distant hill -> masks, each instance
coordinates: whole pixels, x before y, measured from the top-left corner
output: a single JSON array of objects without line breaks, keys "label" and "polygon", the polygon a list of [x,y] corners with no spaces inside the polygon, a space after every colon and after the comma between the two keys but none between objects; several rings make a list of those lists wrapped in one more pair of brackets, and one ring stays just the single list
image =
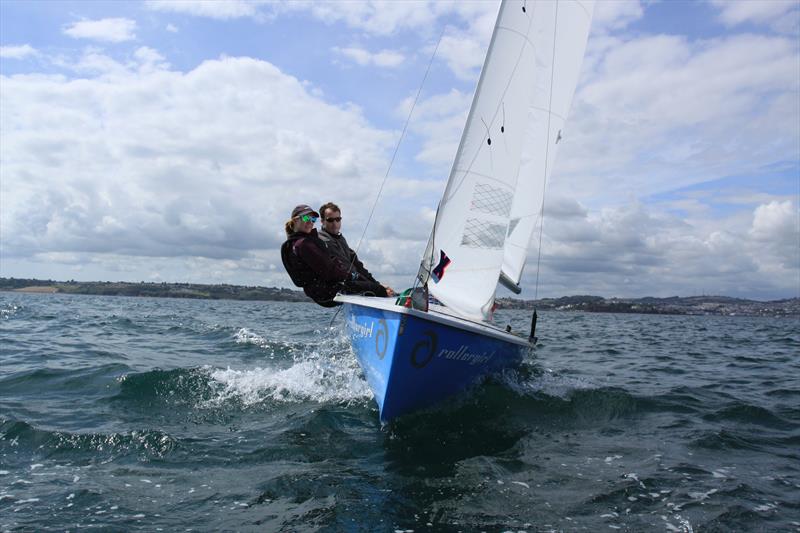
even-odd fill
[{"label": "distant hill", "polygon": [[723,315],[734,316],[738,315],[757,316],[800,316],[800,298],[785,299],[765,302],[722,296],[702,296],[682,297],[676,296],[663,298],[647,297],[633,299],[625,298],[606,298],[595,296],[569,296],[567,297],[542,299],[537,301],[508,298],[501,298],[497,300],[499,308],[514,309],[530,309],[599,312],[692,315]]},{"label": "distant hill", "polygon": [[70,294],[161,297],[175,298],[251,300],[274,301],[311,301],[300,291],[282,288],[249,286],[196,284],[188,283],[163,283],[141,282],[137,283],[121,282],[91,282],[61,281],[30,279],[0,278],[0,290],[8,290],[26,292],[54,292]]},{"label": "distant hill", "polygon": [[[534,301],[500,297],[497,302],[499,309],[527,309],[569,311],[692,315],[800,316],[800,298],[764,302],[721,296],[668,297],[664,298],[646,297],[634,299],[610,298],[587,295],[577,295],[557,298],[547,298]],[[300,291],[283,288],[269,287],[180,283],[124,282],[86,282],[7,278],[0,278],[0,290],[43,293],[52,292],[71,294],[213,299],[307,302],[312,301]]]}]

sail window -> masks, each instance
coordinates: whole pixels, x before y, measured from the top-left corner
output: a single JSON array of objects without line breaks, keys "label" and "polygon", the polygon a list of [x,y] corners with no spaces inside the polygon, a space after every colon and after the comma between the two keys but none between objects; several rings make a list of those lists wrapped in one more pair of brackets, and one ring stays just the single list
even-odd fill
[{"label": "sail window", "polygon": [[461,244],[463,246],[474,248],[495,249],[502,249],[504,244],[506,229],[506,225],[490,222],[475,218],[468,218],[466,222]]},{"label": "sail window", "polygon": [[470,207],[471,211],[476,211],[503,217],[507,217],[510,215],[513,197],[509,190],[496,187],[483,183],[476,183]]}]

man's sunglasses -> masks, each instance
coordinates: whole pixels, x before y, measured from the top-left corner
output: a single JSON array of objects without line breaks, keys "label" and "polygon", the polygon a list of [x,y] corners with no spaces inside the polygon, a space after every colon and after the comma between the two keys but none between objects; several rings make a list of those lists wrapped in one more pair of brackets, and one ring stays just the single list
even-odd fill
[{"label": "man's sunglasses", "polygon": [[330,223],[335,222],[341,222],[342,218],[341,216],[337,217],[330,217],[326,218],[326,221]]},{"label": "man's sunglasses", "polygon": [[309,215],[306,214],[299,217],[302,222],[310,222],[315,223],[318,219],[319,218]]}]

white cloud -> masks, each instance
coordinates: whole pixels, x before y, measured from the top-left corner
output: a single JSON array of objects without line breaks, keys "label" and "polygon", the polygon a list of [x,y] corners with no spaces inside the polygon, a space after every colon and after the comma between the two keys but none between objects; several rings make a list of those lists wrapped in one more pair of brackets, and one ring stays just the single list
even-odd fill
[{"label": "white cloud", "polygon": [[401,53],[390,50],[382,50],[372,55],[372,62],[375,66],[382,67],[396,67],[403,63],[405,59]]},{"label": "white cloud", "polygon": [[140,47],[134,51],[134,57],[139,66],[139,71],[148,70],[167,69],[169,66],[164,57],[156,50],[149,47]]},{"label": "white cloud", "polygon": [[746,23],[770,26],[773,30],[785,33],[796,33],[800,28],[800,7],[797,2],[789,0],[731,1],[727,0],[711,0],[711,4],[719,9],[719,20],[728,27],[733,27]]},{"label": "white cloud", "polygon": [[[754,211],[752,227],[749,232],[752,242],[758,243],[762,253],[756,258],[762,265],[766,264],[770,270],[800,270],[800,213],[797,206],[790,201],[774,201],[758,206]],[[796,274],[795,278],[800,284],[800,279]]]},{"label": "white cloud", "polygon": [[445,62],[451,70],[459,79],[469,81],[476,80],[482,66],[493,30],[499,7],[499,3],[494,4],[486,2],[467,10],[468,3],[461,3],[456,13],[465,24],[462,28],[450,23],[441,36],[441,41],[436,55],[437,59]]},{"label": "white cloud", "polygon": [[[463,128],[465,124],[472,98],[472,94],[466,94],[454,89],[445,94],[436,95],[418,102],[410,126],[411,131],[425,142],[416,155],[416,159],[429,165],[443,173],[447,172],[453,160]],[[398,117],[406,117],[413,102],[413,96],[405,100],[396,113]]]},{"label": "white cloud", "polygon": [[362,48],[355,46],[344,48],[334,47],[332,51],[355,62],[361,66],[396,67],[402,64],[405,60],[404,55],[398,52],[390,50],[384,50],[374,53]]},{"label": "white cloud", "polygon": [[[448,21],[436,58],[443,61],[462,79],[472,79],[480,69],[492,32],[500,2],[415,1],[397,2],[364,1],[360,2],[291,2],[280,6],[279,10],[309,10],[312,16],[328,24],[339,22],[372,36],[385,37],[404,31],[411,31],[424,36],[431,42],[424,54],[431,54],[439,34],[434,34],[436,23],[444,18]],[[394,61],[393,56],[388,56],[387,61]],[[365,57],[363,53],[358,52],[359,57]]]},{"label": "white cloud", "polygon": [[23,45],[14,45],[0,46],[0,58],[15,59],[23,59],[30,56],[38,55],[38,51],[27,43]]},{"label": "white cloud", "polygon": [[116,43],[132,40],[136,38],[135,32],[137,26],[136,21],[124,18],[106,18],[98,20],[87,20],[75,22],[65,27],[63,33],[71,37],[79,39],[88,39]]},{"label": "white cloud", "polygon": [[322,2],[303,1],[277,2],[270,0],[235,0],[219,1],[197,0],[148,0],[144,3],[148,9],[223,20],[248,17],[258,20],[273,19],[281,13],[304,11],[327,24],[340,23],[374,36],[386,36],[408,30],[429,34],[438,17],[454,15],[471,24],[491,12],[492,23],[500,2],[461,2],[454,0],[414,0],[401,2],[381,0]]},{"label": "white cloud", "polygon": [[[482,64],[484,53],[491,36],[499,2],[468,2],[433,0],[396,1],[318,2],[299,1],[278,3],[258,0],[217,2],[202,0],[150,0],[145,4],[149,9],[174,12],[217,19],[228,19],[248,17],[257,20],[271,20],[284,13],[295,12],[307,12],[313,17],[329,25],[340,23],[373,37],[386,37],[407,31],[418,33],[433,41],[428,50],[431,54],[437,36],[433,35],[437,22],[444,18],[450,21],[436,57],[445,62],[461,79],[472,79]],[[373,53],[361,47],[336,48],[334,50],[363,66],[370,65],[393,68],[403,62],[404,58],[400,52],[389,50]],[[626,9],[615,8],[607,17],[616,21]]]},{"label": "white cloud", "polygon": [[167,12],[172,12],[224,20],[247,17],[254,17],[258,15],[260,6],[266,3],[256,0],[227,0],[221,1],[199,0],[149,0],[144,4],[151,10]]},{"label": "white cloud", "polygon": [[471,32],[460,32],[453,30],[442,37],[437,56],[446,62],[457,77],[463,80],[474,80],[480,71],[488,45],[488,40],[485,42],[476,40]]},{"label": "white cloud", "polygon": [[335,107],[313,96],[303,83],[265,62],[239,57],[206,62],[186,74],[165,69],[156,50],[141,48],[136,54],[139,64],[120,64],[94,53],[93,65],[102,70],[95,78],[68,79],[62,76],[9,76],[2,79],[3,172],[0,223],[4,261],[35,260],[50,252],[96,257],[200,257],[210,261],[254,259],[274,254],[283,237],[283,224],[291,207],[303,201],[316,205],[333,198],[348,211],[348,228],[357,232],[367,214],[363,206],[372,201],[378,185],[374,177],[384,174],[388,151],[397,136],[370,127],[357,109]]},{"label": "white cloud", "polygon": [[604,33],[610,30],[618,30],[623,28],[631,23],[640,19],[644,16],[644,8],[639,0],[599,0],[595,4],[592,26],[592,32],[597,33]]},{"label": "white cloud", "polygon": [[[331,103],[323,93],[339,94],[322,80],[301,81],[262,60],[223,57],[180,72],[157,49],[143,46],[118,50],[116,57],[94,47],[49,60],[63,75],[29,74],[3,77],[0,99],[3,175],[0,185],[0,240],[3,274],[64,271],[64,276],[82,279],[135,279],[289,285],[276,251],[288,209],[300,202],[316,205],[332,199],[343,207],[347,238],[356,245],[400,131],[379,130],[362,113],[357,93],[348,104]],[[667,35],[619,32],[647,14],[641,2],[598,2],[581,84],[564,135],[547,203],[540,296],[583,293],[630,296],[716,292],[742,296],[779,297],[798,293],[798,197],[765,192],[758,183],[669,194],[669,199],[653,205],[652,195],[731,176],[760,176],[769,170],[795,168],[800,157],[800,69],[796,39],[772,35],[734,34],[703,40]],[[148,2],[151,9],[224,20],[249,17],[259,21],[290,11],[316,17],[340,32],[331,41],[360,44],[331,50],[365,67],[398,67],[414,49],[426,60],[444,23],[447,27],[437,58],[463,81],[451,90],[452,79],[439,78],[424,88],[403,147],[411,155],[397,161],[359,254],[378,278],[400,288],[413,277],[462,130],[497,10],[497,2],[287,2]],[[724,5],[719,8],[729,25],[775,29],[780,20],[795,20],[797,10],[768,15],[769,5],[744,14]],[[112,41],[111,34],[135,39],[136,24],[115,33],[103,29],[97,20],[94,26],[70,26],[74,36]],[[4,58],[37,53],[31,45],[0,48]],[[405,121],[414,93],[396,108],[397,125]],[[536,268],[529,262],[524,283],[530,289]],[[178,19],[185,35],[192,20]],[[726,203],[724,215],[713,204]]]},{"label": "white cloud", "polygon": [[166,30],[172,33],[177,33],[179,32],[179,28],[174,25],[170,23],[166,25]]},{"label": "white cloud", "polygon": [[756,238],[763,241],[768,241],[788,243],[794,241],[793,244],[797,244],[797,241],[790,238],[796,233],[798,213],[790,201],[779,202],[773,201],[768,204],[760,205],[755,211],[751,234]]},{"label": "white cloud", "polygon": [[744,34],[708,41],[691,42],[679,36],[652,36],[636,38],[610,46],[606,40],[601,43],[602,52],[590,49],[593,56],[583,73],[583,83],[576,95],[555,169],[554,187],[568,187],[585,199],[593,198],[597,204],[625,201],[628,196],[641,197],[730,175],[759,171],[771,165],[797,160],[797,147],[800,142],[800,65],[795,44],[789,39]]},{"label": "white cloud", "polygon": [[382,2],[368,1],[366,2],[324,2],[302,3],[291,7],[298,9],[309,9],[314,17],[327,23],[342,22],[353,28],[359,29],[373,35],[389,35],[403,29],[413,29],[432,26],[439,8],[432,2]]},{"label": "white cloud", "polygon": [[[591,206],[621,206],[650,195],[747,171],[754,172],[782,162],[797,161],[800,141],[800,124],[797,95],[800,90],[796,50],[787,39],[745,35],[695,44],[682,37],[662,36],[632,38],[626,41],[604,37],[589,54],[582,90],[578,94],[565,131],[548,198],[570,197]],[[420,101],[410,128],[424,142],[416,158],[447,174],[472,100],[471,95],[453,91]],[[707,201],[681,205],[708,222],[699,223],[690,247],[679,236],[694,227],[672,219],[673,231],[666,235],[654,234],[650,241],[672,243],[690,263],[694,253],[706,256],[710,247],[717,251],[716,260],[723,261],[722,245],[726,232],[715,232],[724,221],[714,223]],[[608,262],[615,272],[636,279],[634,270],[653,260],[659,250],[643,242],[620,259],[593,246],[569,268],[601,268]],[[579,252],[569,245],[598,239],[603,227],[592,224],[566,226],[570,231],[553,235],[552,242],[569,247],[567,258]],[[756,255],[747,257],[738,268],[759,273]],[[676,273],[669,285],[675,293],[687,294],[678,285],[683,279]],[[606,219],[603,224],[613,234],[627,226]],[[746,201],[740,197],[738,203],[749,205],[755,202],[751,192]],[[397,115],[407,115],[410,98]],[[554,293],[571,290],[568,281]],[[747,228],[741,226],[737,234],[748,236]],[[640,229],[634,220],[627,227]],[[637,289],[648,293],[646,283]],[[596,261],[588,257],[593,253],[599,254]],[[608,287],[614,286],[609,273]],[[554,208],[548,201],[548,214]],[[731,197],[716,200],[731,202]],[[652,271],[648,279],[657,279]]]},{"label": "white cloud", "polygon": [[[545,233],[540,294],[556,295],[589,293],[607,296],[663,296],[707,293],[756,298],[778,298],[798,294],[800,275],[800,232],[797,225],[797,206],[791,202],[773,203],[757,207],[751,227],[747,218],[737,216],[722,221],[707,217],[684,220],[639,203],[628,206],[591,211],[574,201],[563,198],[555,198],[550,206],[544,228]],[[532,284],[535,277],[535,265],[529,265],[527,282]]]}]

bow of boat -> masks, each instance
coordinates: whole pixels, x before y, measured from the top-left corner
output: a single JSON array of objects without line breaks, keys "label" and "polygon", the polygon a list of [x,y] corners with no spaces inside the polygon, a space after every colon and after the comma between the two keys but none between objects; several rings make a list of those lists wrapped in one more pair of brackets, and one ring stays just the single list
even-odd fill
[{"label": "bow of boat", "polygon": [[531,347],[528,340],[487,324],[474,322],[450,315],[442,310],[434,309],[425,312],[396,305],[393,298],[373,298],[347,295],[335,297],[344,307],[346,327],[355,353],[380,409],[382,422],[432,405],[465,389],[486,375],[519,364]]}]

